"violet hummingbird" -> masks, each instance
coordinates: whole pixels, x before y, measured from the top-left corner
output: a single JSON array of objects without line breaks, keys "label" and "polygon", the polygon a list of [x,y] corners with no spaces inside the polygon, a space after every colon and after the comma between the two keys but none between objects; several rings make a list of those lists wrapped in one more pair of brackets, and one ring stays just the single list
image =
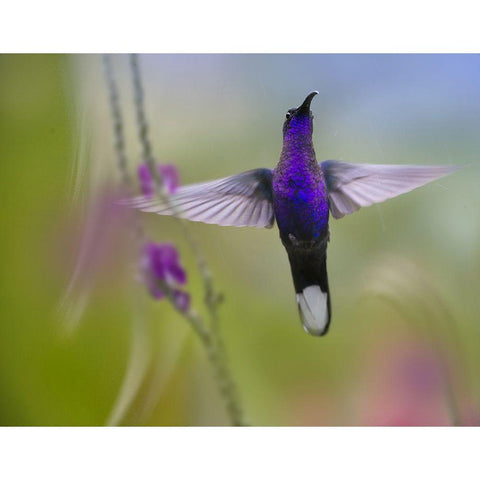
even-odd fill
[{"label": "violet hummingbird", "polygon": [[313,129],[313,116],[310,109],[311,101],[318,92],[311,92],[299,107],[288,110],[283,127],[283,146],[279,162],[273,170],[265,168],[254,169],[227,178],[179,187],[165,202],[158,198],[148,199],[143,196],[127,200],[126,204],[146,212],[151,212],[162,215],[175,215],[189,220],[225,226],[251,226],[259,228],[272,228],[276,219],[282,243],[288,254],[300,317],[305,331],[318,337],[328,332],[331,316],[331,305],[326,264],[326,255],[329,238],[329,214],[337,219],[354,212],[360,208],[384,201],[417,188],[454,171],[456,167],[440,166],[352,164],[341,161],[329,160],[317,163],[312,139]]}]

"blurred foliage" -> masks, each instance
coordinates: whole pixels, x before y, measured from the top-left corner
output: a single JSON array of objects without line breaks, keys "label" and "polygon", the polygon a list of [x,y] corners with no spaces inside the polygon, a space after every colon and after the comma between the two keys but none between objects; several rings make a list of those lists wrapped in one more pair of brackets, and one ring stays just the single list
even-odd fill
[{"label": "blurred foliage", "polygon": [[[283,115],[313,89],[321,91],[315,104],[315,145],[319,160],[328,158],[367,163],[429,163],[470,165],[452,176],[381,205],[331,223],[331,241],[328,254],[333,313],[331,332],[324,338],[310,337],[300,327],[287,258],[276,232],[192,224],[226,301],[221,308],[222,326],[231,363],[250,423],[259,425],[451,424],[453,420],[446,383],[450,383],[461,424],[480,422],[480,297],[480,198],[478,153],[480,149],[480,60],[476,56],[220,55],[162,55],[141,57],[152,141],[157,161],[177,163],[184,182],[203,181],[260,166],[274,167],[280,152]],[[112,130],[100,56],[0,55],[0,130],[3,233],[0,237],[1,272],[0,371],[0,425],[103,425],[108,421],[117,398],[129,359],[135,317],[141,315],[146,374],[121,423],[147,425],[222,425],[228,422],[204,355],[188,326],[165,302],[154,303],[134,280],[129,229],[112,231],[113,243],[92,279],[88,304],[77,326],[69,332],[57,308],[72,273],[88,211],[102,187],[119,181],[112,144]],[[200,306],[203,295],[194,260],[172,219],[141,215],[145,228],[152,240],[177,242],[187,269],[193,301]],[[132,171],[140,153],[134,122],[131,86],[125,57],[116,57],[127,136],[127,148]],[[419,382],[402,373],[406,368],[421,374]]]}]

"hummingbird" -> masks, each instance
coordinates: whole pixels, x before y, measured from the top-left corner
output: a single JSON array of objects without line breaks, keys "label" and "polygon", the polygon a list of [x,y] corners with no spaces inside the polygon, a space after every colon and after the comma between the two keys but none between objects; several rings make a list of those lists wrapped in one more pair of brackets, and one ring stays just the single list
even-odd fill
[{"label": "hummingbird", "polygon": [[125,202],[131,207],[161,215],[175,215],[189,220],[224,226],[271,228],[277,223],[280,239],[288,255],[300,318],[306,332],[315,336],[325,335],[329,328],[332,312],[327,271],[327,248],[330,236],[329,227],[329,216],[339,219],[364,207],[384,201],[415,189],[454,171],[457,167],[443,166],[356,164],[333,160],[317,161],[313,143],[313,115],[310,108],[312,100],[319,92],[313,91],[308,95],[300,106],[287,110],[283,127],[283,146],[278,164],[274,169],[258,168],[224,178],[180,187],[167,199],[148,199],[143,196],[133,198]]}]

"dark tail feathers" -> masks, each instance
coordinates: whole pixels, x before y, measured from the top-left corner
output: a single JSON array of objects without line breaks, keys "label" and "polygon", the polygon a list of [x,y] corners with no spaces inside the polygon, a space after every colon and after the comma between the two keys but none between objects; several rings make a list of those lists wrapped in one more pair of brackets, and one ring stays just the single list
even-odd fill
[{"label": "dark tail feathers", "polygon": [[331,313],[331,307],[326,264],[326,250],[317,248],[308,249],[298,248],[287,249],[293,278],[300,315],[304,329],[309,333],[316,336],[321,336],[326,334],[330,325]]}]

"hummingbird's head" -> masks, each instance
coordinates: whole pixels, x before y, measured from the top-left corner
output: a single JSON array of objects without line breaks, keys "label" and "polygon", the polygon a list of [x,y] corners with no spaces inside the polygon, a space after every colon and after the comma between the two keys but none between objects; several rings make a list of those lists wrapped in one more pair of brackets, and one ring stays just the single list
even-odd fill
[{"label": "hummingbird's head", "polygon": [[313,91],[308,95],[300,106],[296,108],[289,109],[286,114],[286,119],[283,126],[283,134],[284,138],[292,136],[311,136],[313,132],[313,115],[310,109],[311,102],[314,96],[318,94],[318,91]]}]

